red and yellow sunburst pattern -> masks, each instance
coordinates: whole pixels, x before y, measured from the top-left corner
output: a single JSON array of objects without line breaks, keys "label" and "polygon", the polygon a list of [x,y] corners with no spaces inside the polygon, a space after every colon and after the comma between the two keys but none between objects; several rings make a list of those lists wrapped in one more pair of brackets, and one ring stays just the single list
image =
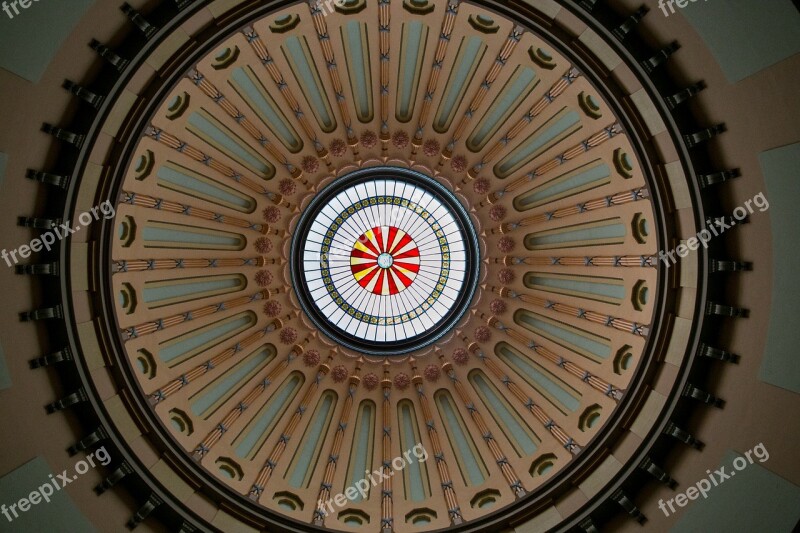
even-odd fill
[{"label": "red and yellow sunburst pattern", "polygon": [[420,269],[420,251],[414,240],[405,232],[393,226],[380,226],[363,233],[353,246],[350,260],[352,273],[358,283],[365,289],[377,295],[396,295],[411,286]]}]

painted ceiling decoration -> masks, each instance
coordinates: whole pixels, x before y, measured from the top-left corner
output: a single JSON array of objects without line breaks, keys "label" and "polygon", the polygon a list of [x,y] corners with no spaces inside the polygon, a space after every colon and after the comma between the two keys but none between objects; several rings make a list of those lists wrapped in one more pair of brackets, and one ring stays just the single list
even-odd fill
[{"label": "painted ceiling decoration", "polygon": [[403,171],[396,167],[375,167],[341,177],[319,194],[305,210],[292,239],[291,279],[304,312],[325,335],[360,354],[385,355],[407,354],[421,349],[446,335],[465,314],[473,299],[480,268],[477,236],[468,214],[455,197],[435,181],[420,173]]},{"label": "painted ceiling decoration", "polygon": [[[558,503],[562,527],[591,532],[620,511],[642,521],[636,502],[640,486],[672,480],[658,463],[672,446],[702,446],[683,426],[692,405],[720,403],[703,389],[703,360],[733,358],[715,345],[709,315],[736,315],[739,310],[715,302],[705,249],[667,270],[657,252],[674,247],[675,201],[691,205],[698,226],[714,208],[696,168],[711,172],[701,144],[721,129],[702,130],[680,104],[700,89],[677,89],[659,67],[675,48],[654,52],[641,42],[634,28],[646,11],[619,15],[598,2],[559,2],[590,28],[581,40],[545,21],[551,1],[535,6],[452,0],[347,0],[334,5],[246,1],[178,47],[167,44],[205,2],[167,2],[132,19],[139,30],[115,50],[96,44],[106,64],[96,84],[71,88],[87,111],[53,135],[64,142],[64,180],[32,173],[63,198],[64,220],[100,199],[116,203],[116,217],[62,247],[50,283],[60,300],[23,318],[61,320],[50,335],[66,347],[38,364],[58,364],[71,391],[51,409],[75,408],[92,433],[77,445],[80,450],[105,440],[119,452],[103,487],[121,483],[145,497],[131,527],[153,514],[175,531],[221,530],[177,490],[188,483],[228,510],[231,522],[264,531],[485,531],[529,520],[547,525]],[[170,483],[150,472],[130,437],[140,432],[167,461]],[[334,513],[319,506],[377,470],[386,476]],[[393,474],[392,460],[420,444],[431,456]],[[622,65],[642,90],[630,96],[610,66]],[[154,65],[158,75],[130,93],[143,64]],[[570,486],[583,486],[587,501],[562,503]],[[665,358],[676,364],[676,373],[657,372]],[[99,142],[99,131],[113,132],[113,146]],[[663,153],[678,154],[678,164],[664,165]],[[714,262],[724,270],[740,270],[742,264]],[[49,269],[34,265],[20,270],[44,274]]]}]

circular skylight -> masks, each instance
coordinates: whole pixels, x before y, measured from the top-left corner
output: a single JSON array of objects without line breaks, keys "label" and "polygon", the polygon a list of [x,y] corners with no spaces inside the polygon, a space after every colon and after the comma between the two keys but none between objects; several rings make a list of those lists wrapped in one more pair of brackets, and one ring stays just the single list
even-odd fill
[{"label": "circular skylight", "polygon": [[475,233],[464,209],[451,193],[432,179],[416,172],[385,167],[357,172],[334,182],[305,210],[293,243],[293,274],[297,279],[299,296],[309,317],[333,339],[353,349],[372,354],[399,354],[421,348],[442,336],[463,314],[470,301],[477,279],[477,247]]}]

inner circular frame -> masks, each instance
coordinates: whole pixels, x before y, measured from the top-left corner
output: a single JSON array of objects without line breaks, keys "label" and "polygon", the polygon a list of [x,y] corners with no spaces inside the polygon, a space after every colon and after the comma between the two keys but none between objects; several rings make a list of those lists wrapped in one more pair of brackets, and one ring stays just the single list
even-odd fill
[{"label": "inner circular frame", "polygon": [[[352,350],[369,355],[385,356],[402,355],[422,349],[443,337],[461,320],[471,304],[478,285],[480,266],[478,237],[467,211],[458,199],[445,187],[433,178],[419,172],[399,167],[382,166],[355,171],[338,178],[317,194],[303,211],[293,235],[290,251],[290,273],[295,291],[303,311],[319,330],[334,342]],[[335,197],[344,190],[372,180],[392,180],[408,182],[429,192],[449,210],[461,231],[466,259],[464,279],[457,298],[445,315],[437,323],[420,334],[401,340],[378,342],[362,339],[335,326],[319,308],[311,294],[303,265],[304,244],[318,213]]]}]

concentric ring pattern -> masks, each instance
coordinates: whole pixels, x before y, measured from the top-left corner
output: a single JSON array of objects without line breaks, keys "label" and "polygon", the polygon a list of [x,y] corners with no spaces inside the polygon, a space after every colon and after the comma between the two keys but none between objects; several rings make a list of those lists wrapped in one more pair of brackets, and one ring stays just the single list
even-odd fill
[{"label": "concentric ring pattern", "polygon": [[[315,201],[307,211],[306,218],[312,218],[308,228],[296,233],[295,242],[301,248],[302,260],[294,281],[308,291],[309,301],[332,326],[353,337],[377,346],[419,337],[439,325],[454,312],[457,305],[469,306],[472,292],[467,274],[468,265],[475,265],[475,248],[465,246],[468,230],[474,236],[470,221],[458,217],[423,181],[413,181],[413,174],[402,179],[370,179],[345,188],[322,203]],[[386,169],[389,174],[397,171]]]},{"label": "concentric ring pattern", "polygon": [[[470,521],[537,489],[578,455],[614,412],[643,357],[657,293],[654,255],[658,230],[638,154],[603,95],[549,44],[521,27],[470,4],[425,4],[434,14],[422,14],[416,3],[392,3],[391,31],[378,40],[376,20],[388,19],[387,6],[364,3],[362,12],[310,13],[295,7],[254,22],[203,59],[173,89],[143,135],[125,179],[113,248],[116,307],[128,358],[156,412],[186,450],[233,490],[287,516],[336,527],[393,521],[398,531]],[[316,506],[419,441],[440,459],[418,465],[338,516],[322,516]],[[398,253],[392,227],[404,232],[419,252],[419,265]],[[476,224],[481,236],[471,261],[464,228]],[[479,276],[484,280],[478,293],[466,290]]]},{"label": "concentric ring pattern", "polygon": [[[125,166],[109,188],[119,202],[113,228],[104,234],[98,278],[110,316],[99,322],[131,396],[143,405],[136,416],[152,423],[154,435],[180,456],[181,466],[250,523],[291,524],[292,531],[328,529],[396,532],[481,528],[517,517],[553,513],[547,505],[587,478],[588,502],[628,463],[607,456],[625,423],[639,431],[624,451],[631,458],[656,421],[659,407],[645,400],[655,378],[652,366],[668,341],[661,311],[675,296],[655,256],[669,234],[652,160],[655,145],[643,137],[641,113],[657,114],[646,93],[634,107],[617,105],[618,84],[599,65],[612,53],[595,43],[576,54],[530,17],[528,27],[477,2],[416,0],[346,1],[327,11],[312,3],[238,13],[236,29],[218,36],[201,53],[182,48],[175,62],[187,66],[176,80],[166,77],[137,128],[130,127]],[[333,512],[320,506],[376,470],[386,475],[369,491]],[[430,455],[395,473],[391,461],[419,443]],[[679,381],[680,372],[659,379]]]}]

